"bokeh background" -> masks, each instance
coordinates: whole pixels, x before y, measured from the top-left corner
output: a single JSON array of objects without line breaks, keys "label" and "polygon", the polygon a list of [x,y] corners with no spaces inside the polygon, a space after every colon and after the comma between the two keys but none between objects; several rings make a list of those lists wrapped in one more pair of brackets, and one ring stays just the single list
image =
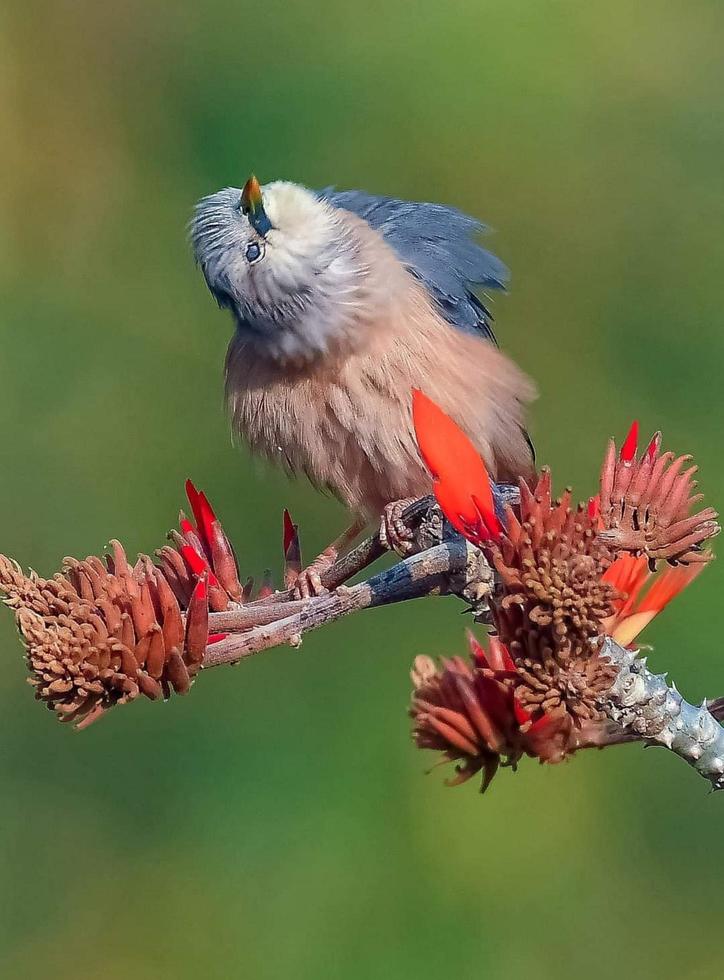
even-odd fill
[{"label": "bokeh background", "polygon": [[[497,231],[492,246],[513,268],[512,291],[494,302],[499,338],[541,385],[532,427],[541,458],[584,496],[592,489],[605,440],[638,416],[645,431],[663,427],[670,446],[695,453],[710,502],[724,506],[721,375],[724,364],[724,9],[718,0],[357,2],[5,0],[0,11],[0,459],[0,549],[47,574],[67,555],[95,553],[113,535],[134,551],[156,547],[175,518],[187,474],[207,489],[239,546],[245,571],[278,563],[281,508],[291,506],[311,556],[343,525],[341,508],[233,449],[222,410],[221,367],[231,322],[215,309],[189,256],[184,226],[195,199],[250,173],[448,202],[483,218]],[[10,615],[0,621],[0,970],[6,978],[159,978],[566,978],[640,975],[691,980],[719,975],[724,801],[669,753],[621,747],[547,770],[528,761],[516,776],[504,771],[483,799],[472,784],[450,791],[410,742],[406,712],[412,656],[462,650],[464,622],[454,601],[433,600],[361,616],[309,637],[301,651],[277,650],[243,666],[204,674],[188,699],[123,708],[81,736],[60,727],[32,701]],[[653,628],[654,658],[692,699],[724,693],[720,632],[724,567],[719,562]]]}]

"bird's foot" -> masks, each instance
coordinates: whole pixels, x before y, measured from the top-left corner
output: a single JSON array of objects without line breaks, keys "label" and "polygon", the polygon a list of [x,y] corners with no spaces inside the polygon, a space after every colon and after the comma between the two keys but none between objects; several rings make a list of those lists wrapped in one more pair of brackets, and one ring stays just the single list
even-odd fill
[{"label": "bird's foot", "polygon": [[330,591],[322,584],[322,577],[337,561],[340,555],[346,552],[348,548],[366,526],[366,521],[358,516],[348,528],[334,541],[306,568],[301,571],[292,586],[295,599],[304,599],[322,595]]},{"label": "bird's foot", "polygon": [[301,571],[294,586],[295,599],[303,599],[316,597],[324,594],[328,591],[321,582],[322,575],[332,567],[338,558],[339,552],[335,546],[330,546],[321,553],[311,564]]},{"label": "bird's foot", "polygon": [[414,550],[413,531],[405,522],[403,516],[405,510],[416,498],[405,498],[386,505],[382,514],[379,532],[380,542],[387,550],[394,551],[402,557],[406,557]]}]

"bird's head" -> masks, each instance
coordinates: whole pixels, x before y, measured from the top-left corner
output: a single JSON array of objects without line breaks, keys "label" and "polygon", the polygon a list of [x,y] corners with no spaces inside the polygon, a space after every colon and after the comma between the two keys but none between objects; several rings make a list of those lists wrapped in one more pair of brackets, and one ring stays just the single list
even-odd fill
[{"label": "bird's head", "polygon": [[239,335],[261,355],[280,361],[310,361],[340,347],[354,330],[354,320],[364,303],[366,267],[359,238],[341,212],[304,187],[280,180],[263,186],[252,175],[242,189],[227,188],[202,199],[197,206],[190,231],[195,257],[218,304],[233,311]]}]

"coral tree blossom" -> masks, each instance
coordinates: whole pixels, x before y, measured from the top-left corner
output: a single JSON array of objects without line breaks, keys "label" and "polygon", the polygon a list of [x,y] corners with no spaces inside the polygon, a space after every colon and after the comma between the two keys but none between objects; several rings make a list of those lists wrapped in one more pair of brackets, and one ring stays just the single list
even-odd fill
[{"label": "coral tree blossom", "polygon": [[661,437],[658,432],[638,456],[638,423],[634,424],[618,453],[612,440],[603,463],[599,494],[584,504],[573,505],[569,489],[558,499],[553,498],[550,472],[544,468],[533,487],[520,480],[520,505],[506,505],[501,520],[485,465],[458,426],[419,390],[413,396],[413,416],[421,455],[433,477],[435,498],[452,526],[484,551],[496,574],[498,586],[489,603],[493,628],[486,650],[472,639],[470,656],[435,662],[418,656],[413,667],[412,732],[419,747],[436,749],[458,764],[457,783],[482,769],[485,789],[501,761],[514,766],[524,754],[557,763],[583,745],[596,743],[597,732],[606,729],[605,701],[618,670],[602,653],[602,641],[607,634],[625,646],[697,575],[712,555],[703,546],[719,529],[713,509],[691,513],[701,496],[694,494],[693,467],[682,468],[689,458],[660,452]]}]

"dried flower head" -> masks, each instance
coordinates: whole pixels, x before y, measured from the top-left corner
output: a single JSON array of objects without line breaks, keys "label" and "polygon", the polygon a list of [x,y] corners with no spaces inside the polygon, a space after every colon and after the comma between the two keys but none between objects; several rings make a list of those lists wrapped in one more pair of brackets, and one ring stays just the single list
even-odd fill
[{"label": "dried flower head", "polygon": [[[66,560],[64,571],[51,580],[24,576],[18,567],[4,558],[0,564],[0,583],[10,605],[16,605],[18,626],[26,645],[28,665],[37,696],[63,719],[77,722],[79,727],[85,727],[114,705],[134,699],[141,693],[152,699],[168,696],[172,688],[181,694],[187,692],[205,651],[208,628],[208,611],[205,582],[198,583],[185,624],[177,601],[159,570],[145,557],[131,569],[120,544],[113,541],[113,554],[106,565],[97,558]],[[198,622],[205,612],[206,628]],[[31,582],[35,593],[29,595]]]},{"label": "dried flower head", "polygon": [[600,493],[601,540],[612,550],[644,555],[653,563],[660,559],[683,564],[709,561],[712,552],[701,548],[706,541],[719,533],[716,510],[708,507],[692,515],[692,511],[702,499],[702,495],[694,493],[696,465],[687,466],[692,457],[685,455],[675,457],[672,452],[661,453],[661,432],[655,433],[644,452],[638,457],[638,423],[634,422],[618,454],[614,441],[610,441],[601,472]]},{"label": "dried flower head", "polygon": [[0,590],[15,611],[37,697],[62,719],[86,727],[115,705],[134,700],[140,693],[153,700],[188,691],[202,661],[208,644],[224,638],[225,634],[209,634],[209,609],[219,610],[250,597],[251,583],[241,587],[231,546],[206,498],[188,482],[187,492],[197,524],[181,515],[180,531],[170,534],[177,547],[166,547],[157,552],[159,565],[143,554],[132,567],[121,544],[114,540],[106,558],[65,559],[62,571],[47,581],[31,571],[27,576],[12,560],[0,556]]},{"label": "dried flower head", "polygon": [[598,537],[595,517],[587,506],[572,507],[568,490],[560,500],[552,501],[550,473],[545,469],[533,491],[522,480],[519,516],[509,509],[504,532],[487,548],[501,583],[501,593],[494,603],[493,618],[501,639],[509,648],[523,684],[518,693],[521,704],[530,709],[564,710],[573,718],[599,718],[601,698],[614,682],[615,670],[599,653],[602,623],[613,614],[616,590],[603,576],[611,561],[610,553]]},{"label": "dried flower head", "polygon": [[515,767],[524,754],[546,762],[559,762],[576,747],[571,720],[563,710],[531,713],[520,702],[521,678],[506,646],[496,637],[490,637],[487,651],[469,634],[470,659],[455,657],[436,664],[430,657],[416,657],[411,674],[414,687],[410,709],[413,720],[413,737],[418,747],[442,752],[445,760],[457,762],[456,775],[447,785],[457,785],[483,770],[482,791],[486,789],[500,765]]}]

